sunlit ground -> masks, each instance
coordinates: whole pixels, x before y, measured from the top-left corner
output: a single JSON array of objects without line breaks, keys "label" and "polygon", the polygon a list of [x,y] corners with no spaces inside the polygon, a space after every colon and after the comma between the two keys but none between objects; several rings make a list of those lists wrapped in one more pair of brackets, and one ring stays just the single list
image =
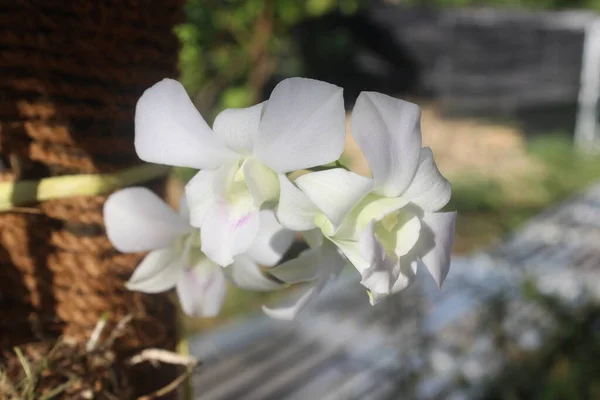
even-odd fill
[{"label": "sunlit ground", "polygon": [[[422,128],[424,145],[432,148],[440,170],[453,183],[453,197],[446,210],[458,210],[457,231],[454,252],[463,254],[490,245],[523,222],[549,206],[600,179],[600,159],[577,154],[573,149],[571,135],[563,134],[547,135],[527,140],[517,127],[498,125],[472,119],[444,119],[433,106],[424,105],[423,109]],[[198,332],[220,324],[236,316],[259,311],[261,304],[272,302],[289,294],[291,290],[267,293],[254,293],[232,287],[223,310],[218,318],[188,320],[186,326],[187,332]],[[355,143],[350,136],[342,159],[344,163],[360,174],[368,175],[368,168]],[[181,179],[175,178],[171,185],[170,197],[176,199],[181,189]],[[184,179],[191,177],[190,172],[177,174]]]}]

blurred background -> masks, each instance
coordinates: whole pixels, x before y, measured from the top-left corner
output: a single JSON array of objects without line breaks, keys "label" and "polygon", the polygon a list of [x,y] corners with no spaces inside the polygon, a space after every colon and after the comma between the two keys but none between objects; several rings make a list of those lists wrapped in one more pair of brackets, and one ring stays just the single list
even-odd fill
[{"label": "blurred background", "polygon": [[[299,287],[267,294],[231,289],[222,312],[217,318],[185,319],[183,334],[201,364],[191,379],[197,399],[340,399],[437,399],[560,400],[600,399],[600,0],[212,0],[51,2],[26,0],[0,4],[0,110],[0,180],[35,180],[49,176],[116,172],[140,163],[132,146],[134,103],[145,88],[171,73],[177,57],[179,78],[209,125],[224,108],[249,106],[266,99],[275,85],[286,77],[301,76],[323,80],[343,87],[348,113],[361,90],[376,91],[417,103],[421,107],[423,144],[432,148],[439,169],[453,184],[452,199],[445,209],[458,211],[452,270],[441,292],[424,273],[412,287],[373,307],[351,268],[294,322],[276,323],[262,315],[260,305],[284,303],[301,292]],[[45,201],[34,207],[0,214],[0,341],[0,349],[14,357],[13,346],[44,337],[75,336],[83,344],[109,309],[113,325],[137,313],[132,337],[122,341],[127,356],[147,347],[175,348],[176,314],[167,296],[132,294],[122,286],[142,255],[123,256],[111,248],[102,226],[103,195]],[[168,180],[166,196],[175,206],[184,186],[196,171],[175,168]],[[341,163],[366,176],[368,166],[349,133]],[[162,195],[163,181],[159,178],[145,184]],[[99,387],[100,379],[91,374],[90,388]],[[155,382],[145,374],[137,383]],[[150,366],[154,377],[165,375]],[[21,357],[12,363],[22,369]]]},{"label": "blurred background", "polygon": [[[187,21],[175,29],[182,45],[179,59],[181,80],[208,122],[223,108],[248,106],[266,99],[275,84],[285,77],[302,76],[324,80],[344,87],[347,107],[350,111],[360,90],[373,90],[418,103],[422,109],[423,144],[432,147],[440,170],[453,183],[453,197],[446,209],[459,211],[454,251],[460,260],[497,248],[522,227],[525,222],[600,180],[600,159],[594,154],[598,117],[597,109],[600,57],[595,56],[594,49],[600,50],[600,37],[593,29],[600,7],[598,0],[437,0],[414,1],[310,0],[304,2],[281,0],[214,1],[208,0],[188,0],[185,6]],[[488,377],[475,398],[506,399],[575,399],[600,398],[600,322],[594,305],[576,312],[530,285],[518,297],[524,302],[518,309],[541,308],[558,327],[534,350],[524,350],[506,338],[493,341],[493,347],[506,356],[505,363]],[[232,290],[223,313],[218,318],[186,321],[190,336],[226,326],[229,321],[256,314],[263,303],[275,303],[294,291],[260,294]],[[484,333],[503,326],[507,305],[495,297],[491,305],[484,304],[477,320]],[[342,161],[360,174],[368,174],[368,168],[350,137]],[[177,170],[171,189],[176,193],[194,171]],[[451,398],[446,388],[430,396],[392,394],[389,398]],[[469,379],[458,374],[447,387],[469,387]],[[474,335],[467,346],[462,352],[470,353],[477,342]],[[600,258],[596,257],[590,268],[600,274]],[[476,261],[467,268],[479,268]]]}]

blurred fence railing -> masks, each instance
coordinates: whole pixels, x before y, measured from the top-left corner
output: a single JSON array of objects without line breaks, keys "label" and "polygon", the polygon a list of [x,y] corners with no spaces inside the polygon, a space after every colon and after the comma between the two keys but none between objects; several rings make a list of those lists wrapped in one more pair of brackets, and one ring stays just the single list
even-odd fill
[{"label": "blurred fence railing", "polygon": [[[395,46],[408,52],[420,68],[420,87],[439,98],[449,113],[474,114],[507,118],[524,123],[529,130],[571,133],[575,130],[578,101],[583,100],[591,112],[583,116],[591,122],[578,125],[578,136],[598,140],[598,99],[600,87],[590,85],[594,79],[600,79],[600,61],[598,57],[585,60],[596,53],[590,51],[584,52],[586,39],[593,31],[588,28],[599,18],[596,13],[581,11],[542,12],[507,10],[486,8],[482,9],[429,9],[401,6],[378,2],[369,8],[369,19],[391,33]],[[586,95],[581,98],[582,82],[586,82]],[[598,39],[591,46],[600,46]]]}]

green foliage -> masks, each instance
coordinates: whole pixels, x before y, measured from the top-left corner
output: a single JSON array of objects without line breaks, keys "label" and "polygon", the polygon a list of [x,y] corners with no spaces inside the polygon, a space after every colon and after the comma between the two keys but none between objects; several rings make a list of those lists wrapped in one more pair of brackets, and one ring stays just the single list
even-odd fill
[{"label": "green foliage", "polygon": [[452,197],[449,203],[446,207],[449,210],[458,210],[461,212],[483,212],[496,210],[505,206],[504,201],[504,194],[502,188],[498,183],[487,181],[482,178],[476,177],[467,178],[463,177],[462,179],[453,183],[453,190]]},{"label": "green foliage", "polygon": [[534,400],[575,400],[600,398],[600,384],[598,380],[600,373],[600,335],[598,331],[598,324],[600,320],[600,309],[594,305],[574,310],[555,297],[539,292],[533,283],[529,282],[524,286],[524,297],[529,302],[545,312],[553,321],[557,328],[555,332],[538,351],[511,353],[508,342],[505,354],[513,354],[511,361],[498,377],[489,383],[482,398],[489,400],[529,399]]},{"label": "green foliage", "polygon": [[600,157],[591,155],[582,154],[573,147],[572,141],[564,136],[549,136],[537,139],[531,143],[529,151],[535,156],[543,161],[548,172],[544,178],[539,182],[549,195],[552,202],[562,199],[574,192],[580,190],[594,181],[600,179]]},{"label": "green foliage", "polygon": [[302,71],[291,38],[291,29],[296,25],[310,18],[318,17],[333,12],[348,14],[356,12],[363,0],[309,0],[305,2],[290,0],[188,0],[185,8],[187,21],[175,29],[181,43],[180,62],[181,81],[193,98],[196,104],[205,115],[212,115],[222,108],[247,106],[262,100],[262,89],[276,71],[286,75],[300,75]]}]

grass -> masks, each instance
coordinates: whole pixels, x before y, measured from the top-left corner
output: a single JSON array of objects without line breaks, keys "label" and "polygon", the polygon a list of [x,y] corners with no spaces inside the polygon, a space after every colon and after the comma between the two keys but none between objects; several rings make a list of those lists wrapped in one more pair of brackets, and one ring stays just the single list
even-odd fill
[{"label": "grass", "polygon": [[[600,334],[597,327],[600,322],[600,308],[593,305],[574,310],[555,298],[540,293],[530,284],[523,289],[527,300],[544,310],[553,320],[559,328],[546,341],[538,351],[526,353],[513,353],[508,364],[499,376],[489,383],[485,389],[482,398],[486,400],[576,400],[600,398],[600,365]],[[507,349],[504,354],[512,354]]]},{"label": "grass", "polygon": [[488,180],[481,176],[469,176],[459,177],[453,181],[453,193],[452,198],[446,209],[458,210],[456,252],[467,252],[490,244],[549,206],[559,202],[590,185],[594,182],[600,180],[600,157],[583,155],[574,149],[571,141],[563,136],[547,136],[532,140],[528,146],[528,154],[539,161],[543,167],[543,172],[536,171],[517,179],[508,179],[502,182]]}]

